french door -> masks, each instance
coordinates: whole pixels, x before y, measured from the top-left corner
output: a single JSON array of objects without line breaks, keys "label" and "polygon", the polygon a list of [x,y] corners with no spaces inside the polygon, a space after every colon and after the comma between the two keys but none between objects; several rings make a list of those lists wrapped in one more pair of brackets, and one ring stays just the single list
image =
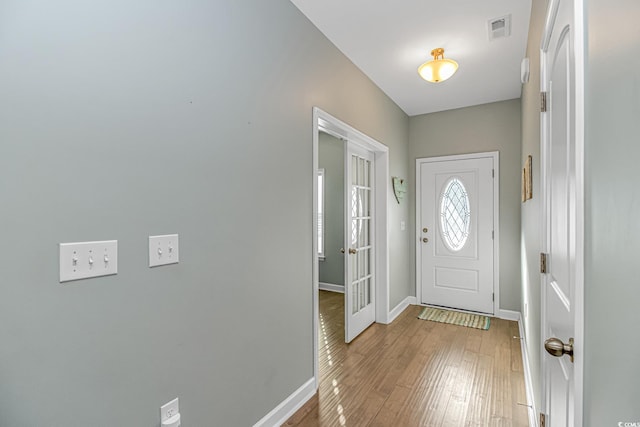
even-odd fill
[{"label": "french door", "polygon": [[374,246],[374,154],[348,141],[347,145],[345,191],[346,200],[345,249],[345,342],[350,342],[375,321],[374,261],[375,259]]}]

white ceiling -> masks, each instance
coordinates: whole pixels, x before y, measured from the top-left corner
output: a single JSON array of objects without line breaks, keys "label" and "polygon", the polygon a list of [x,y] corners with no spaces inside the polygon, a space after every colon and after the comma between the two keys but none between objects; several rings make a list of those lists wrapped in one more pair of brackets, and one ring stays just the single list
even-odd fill
[{"label": "white ceiling", "polygon": [[[520,64],[525,54],[531,4],[530,0],[291,0],[341,51],[410,116],[516,98],[521,95]],[[445,58],[452,58],[459,63],[459,71],[447,81],[436,84],[423,81],[417,73],[418,66],[431,58],[430,51],[438,46],[445,49]],[[511,14],[511,36],[490,41],[488,34],[488,20]]]}]

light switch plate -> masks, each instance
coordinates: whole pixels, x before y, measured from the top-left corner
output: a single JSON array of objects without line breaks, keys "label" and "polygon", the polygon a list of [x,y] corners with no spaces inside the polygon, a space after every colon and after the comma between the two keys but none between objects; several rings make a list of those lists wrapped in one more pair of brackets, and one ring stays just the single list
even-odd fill
[{"label": "light switch plate", "polygon": [[117,240],[104,241],[67,243],[59,243],[59,259],[60,283],[64,282],[88,278],[111,275],[117,274],[118,261],[117,246]]},{"label": "light switch plate", "polygon": [[177,233],[169,235],[149,236],[149,267],[153,267],[163,265],[179,263],[179,238]]}]

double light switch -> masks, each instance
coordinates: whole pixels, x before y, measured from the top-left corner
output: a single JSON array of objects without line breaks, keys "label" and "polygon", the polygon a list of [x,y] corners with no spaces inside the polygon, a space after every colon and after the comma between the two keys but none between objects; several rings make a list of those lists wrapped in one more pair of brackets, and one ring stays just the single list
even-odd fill
[{"label": "double light switch", "polygon": [[179,262],[179,243],[178,234],[171,234],[169,235],[149,236],[149,267],[152,267],[169,264],[174,264]]}]

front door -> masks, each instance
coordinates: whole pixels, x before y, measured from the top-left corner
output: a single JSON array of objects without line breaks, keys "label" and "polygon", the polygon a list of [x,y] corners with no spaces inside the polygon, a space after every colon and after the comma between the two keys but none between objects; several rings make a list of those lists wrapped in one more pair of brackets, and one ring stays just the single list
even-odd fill
[{"label": "front door", "polygon": [[418,240],[417,253],[421,303],[492,314],[494,309],[494,163],[497,153],[489,153],[465,156],[453,156],[418,160],[418,210],[417,214]]},{"label": "front door", "polygon": [[374,260],[374,198],[374,154],[349,142],[346,159],[346,197],[345,206],[347,211],[346,220],[345,246],[346,250],[345,270],[345,342],[350,342],[365,329],[375,321]]},{"label": "front door", "polygon": [[583,210],[581,199],[582,177],[582,163],[576,142],[576,77],[574,11],[574,2],[569,0],[550,1],[542,48],[542,85],[547,94],[547,111],[542,113],[543,137],[544,214],[543,219],[544,234],[543,249],[546,254],[546,274],[543,267],[542,290],[542,333],[546,350],[543,362],[543,412],[547,414],[546,425],[555,427],[576,426],[582,423],[575,418],[576,411],[575,392],[576,381],[572,349],[575,332],[577,314],[580,309],[577,304],[576,291],[581,284],[582,231],[579,225]]}]

